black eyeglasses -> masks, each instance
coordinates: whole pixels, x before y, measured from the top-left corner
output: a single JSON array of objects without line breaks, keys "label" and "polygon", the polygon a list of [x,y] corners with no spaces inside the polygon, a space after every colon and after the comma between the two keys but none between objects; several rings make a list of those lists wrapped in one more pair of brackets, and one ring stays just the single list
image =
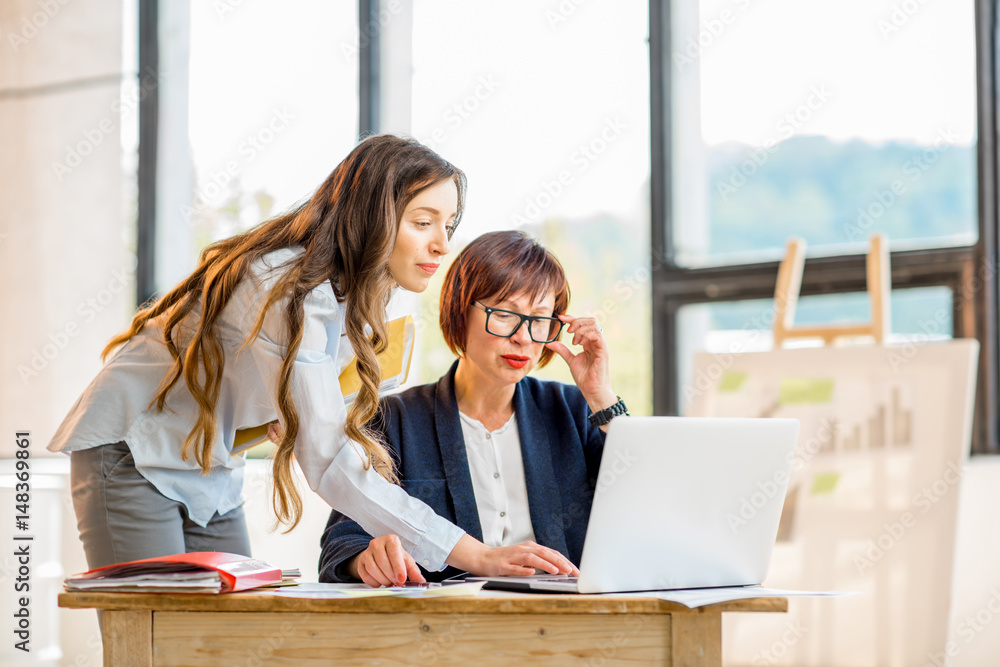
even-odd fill
[{"label": "black eyeglasses", "polygon": [[486,320],[485,327],[487,332],[495,336],[509,338],[516,333],[524,322],[528,322],[528,329],[531,340],[538,343],[549,343],[558,339],[564,323],[557,318],[538,316],[530,316],[507,310],[488,307],[477,301],[473,304],[486,312]]}]

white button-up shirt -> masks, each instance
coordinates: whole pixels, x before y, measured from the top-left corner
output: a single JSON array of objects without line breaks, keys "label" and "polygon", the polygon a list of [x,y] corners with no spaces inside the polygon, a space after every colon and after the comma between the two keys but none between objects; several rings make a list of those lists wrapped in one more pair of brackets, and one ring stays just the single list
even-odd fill
[{"label": "white button-up shirt", "polygon": [[[138,471],[167,497],[184,504],[192,520],[204,527],[216,512],[223,514],[242,504],[243,455],[232,455],[235,431],[277,420],[277,378],[286,349],[285,300],[278,301],[267,313],[259,336],[245,349],[241,348],[284,264],[303,251],[298,248],[273,251],[253,264],[217,321],[217,333],[226,358],[216,411],[217,427],[210,474],[206,477],[192,455],[182,461],[181,448],[197,417],[198,406],[181,377],[167,396],[167,409],[159,412],[149,405],[174,362],[162,340],[162,322],[153,322],[115,353],[72,408],[49,445],[49,450],[70,452],[124,440],[130,448]],[[408,552],[428,569],[439,570],[464,531],[377,474],[371,467],[365,471],[363,449],[345,436],[346,409],[338,377],[354,354],[343,331],[343,309],[328,282],[316,287],[305,297],[302,341],[295,360],[289,390],[301,421],[294,451],[309,486],[331,505],[356,521],[371,535],[397,534]],[[196,307],[189,322],[200,316],[200,307]]]},{"label": "white button-up shirt", "polygon": [[532,526],[518,429],[513,415],[505,424],[495,431],[490,431],[480,422],[460,412],[460,417],[474,492],[485,544],[493,547],[514,545],[522,542],[535,540]]}]

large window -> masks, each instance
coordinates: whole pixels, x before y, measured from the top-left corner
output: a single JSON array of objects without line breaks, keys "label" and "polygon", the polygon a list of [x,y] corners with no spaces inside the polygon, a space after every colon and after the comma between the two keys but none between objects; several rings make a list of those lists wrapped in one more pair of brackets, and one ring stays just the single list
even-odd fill
[{"label": "large window", "polygon": [[280,3],[199,2],[159,4],[159,67],[162,73],[156,122],[158,139],[155,190],[144,194],[156,198],[156,290],[164,290],[191,271],[203,246],[248,228],[305,200],[356,144],[358,129],[358,7],[353,3],[298,0]]},{"label": "large window", "polygon": [[[152,220],[184,241],[166,253],[176,275],[186,273],[201,246],[252,224],[305,198],[365,131],[411,133],[462,168],[469,176],[468,209],[448,261],[471,239],[488,230],[518,228],[531,232],[557,253],[568,271],[573,291],[572,314],[599,316],[615,352],[613,385],[638,413],[676,414],[691,352],[743,335],[767,343],[754,314],[772,297],[778,261],[788,236],[799,236],[809,243],[800,320],[835,322],[862,317],[866,307],[863,253],[872,232],[886,233],[892,252],[894,336],[927,336],[926,322],[937,322],[933,336],[977,337],[982,345],[974,448],[997,449],[996,157],[994,0],[961,0],[945,3],[856,0],[805,3],[794,0],[651,0],[647,3],[467,3],[453,0],[341,3],[300,0],[274,7],[249,3],[164,4],[160,12],[185,14],[181,31],[160,25],[161,54],[187,52],[183,131],[178,133],[169,105],[160,104],[159,157],[149,136],[141,135],[139,217],[140,297],[152,256],[143,240],[143,220]],[[418,303],[421,351],[415,381],[433,381],[453,361],[436,327],[441,272]],[[558,360],[538,374],[567,381],[570,375]],[[168,76],[153,93],[179,100]],[[152,160],[160,177],[153,188],[143,176]],[[148,204],[151,191],[160,199],[155,217]],[[170,150],[185,139],[183,160]]]},{"label": "large window", "polygon": [[[654,275],[655,406],[658,413],[675,413],[684,406],[678,387],[686,381],[692,351],[726,347],[739,338],[747,350],[769,348],[771,320],[754,316],[768,310],[780,257],[789,236],[803,237],[809,245],[798,321],[822,323],[868,320],[863,257],[871,234],[883,233],[889,238],[893,268],[892,320],[895,339],[979,337],[983,347],[975,448],[983,452],[996,447],[991,370],[995,357],[992,252],[995,187],[980,173],[985,158],[978,125],[992,107],[991,32],[992,2],[977,2],[920,3],[862,0],[804,3],[793,0],[653,0],[651,6],[653,83],[653,242],[657,252]],[[991,152],[993,123],[986,134]],[[985,80],[989,99],[981,99]]]},{"label": "large window", "polygon": [[319,0],[297,0],[291,3],[246,3],[220,15],[218,3],[191,3],[190,130],[195,185],[193,222],[197,230],[196,245],[223,238],[287,208],[308,197],[355,144],[357,131],[357,77],[357,7],[352,3],[330,3]]},{"label": "large window", "polygon": [[[447,263],[470,240],[487,231],[521,228],[537,237],[558,256],[568,274],[572,292],[570,315],[599,317],[612,350],[613,385],[636,413],[650,414],[652,381],[649,312],[648,184],[649,180],[648,13],[645,4],[609,2],[542,4],[528,0],[500,3],[470,3],[457,0],[418,0],[413,3],[412,89],[413,93],[412,134],[466,171],[469,181],[467,210]],[[443,271],[421,297],[421,381],[432,381],[444,373],[455,359],[438,332],[437,307]],[[556,358],[535,375],[573,382],[563,360]]]},{"label": "large window", "polygon": [[673,194],[673,234],[679,265],[736,264],[775,257],[791,234],[805,238],[813,253],[836,254],[858,252],[873,232],[886,232],[893,249],[972,244],[976,239],[975,165],[976,109],[975,24],[972,0],[943,3],[914,3],[907,14],[893,1],[849,0],[804,3],[798,0],[675,0],[671,4],[671,65],[674,161],[685,169],[675,175]]}]

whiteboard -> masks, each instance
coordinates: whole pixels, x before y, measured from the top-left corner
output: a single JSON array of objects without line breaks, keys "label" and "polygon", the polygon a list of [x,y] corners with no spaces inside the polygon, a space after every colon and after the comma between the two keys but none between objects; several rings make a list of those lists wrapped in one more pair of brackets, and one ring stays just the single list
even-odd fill
[{"label": "whiteboard", "polygon": [[800,419],[802,425],[774,555],[765,585],[784,588],[856,590],[863,594],[842,599],[790,599],[788,615],[731,615],[724,624],[724,654],[727,665],[923,667],[947,647],[959,481],[970,450],[978,345],[976,340],[958,340],[933,344],[779,350],[756,353],[696,354],[692,379],[682,388],[690,417],[788,417]]}]

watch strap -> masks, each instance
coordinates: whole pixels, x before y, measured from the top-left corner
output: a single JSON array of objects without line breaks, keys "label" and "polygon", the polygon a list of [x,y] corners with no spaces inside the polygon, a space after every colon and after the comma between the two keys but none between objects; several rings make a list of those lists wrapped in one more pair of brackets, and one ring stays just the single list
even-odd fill
[{"label": "watch strap", "polygon": [[595,412],[588,417],[588,420],[591,425],[599,427],[609,423],[615,416],[624,415],[628,415],[628,408],[620,396],[617,396],[618,401],[611,406],[602,410]]}]

